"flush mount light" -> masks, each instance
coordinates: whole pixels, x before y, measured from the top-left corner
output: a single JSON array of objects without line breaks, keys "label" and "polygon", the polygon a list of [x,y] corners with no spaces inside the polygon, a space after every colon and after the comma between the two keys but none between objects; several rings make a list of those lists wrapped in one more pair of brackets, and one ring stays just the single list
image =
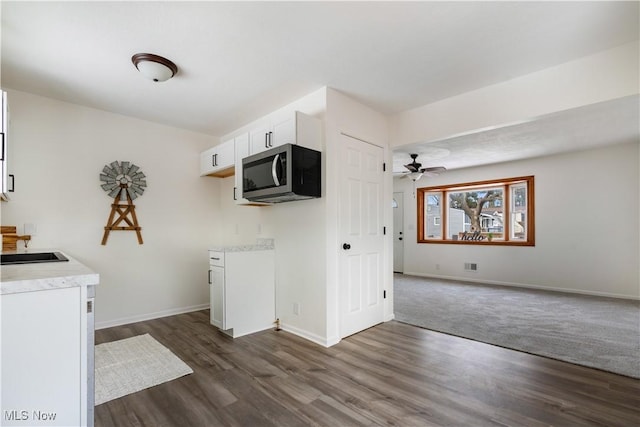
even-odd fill
[{"label": "flush mount light", "polygon": [[177,66],[172,61],[157,55],[146,53],[140,53],[133,55],[131,59],[133,63],[143,76],[155,82],[162,82],[168,80],[176,74],[178,70]]}]

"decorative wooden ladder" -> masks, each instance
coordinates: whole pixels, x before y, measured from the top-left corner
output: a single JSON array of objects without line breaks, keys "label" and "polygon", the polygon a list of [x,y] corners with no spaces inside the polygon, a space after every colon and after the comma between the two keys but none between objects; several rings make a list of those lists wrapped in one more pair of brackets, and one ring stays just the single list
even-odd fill
[{"label": "decorative wooden ladder", "polygon": [[[127,184],[121,184],[119,193],[115,196],[113,204],[111,206],[111,212],[108,219],[107,224],[104,228],[104,233],[101,245],[106,245],[110,231],[136,231],[138,243],[143,245],[143,241],[141,233],[141,227],[139,226],[135,212],[135,207],[129,194],[127,191]],[[120,226],[119,224],[124,221],[128,226]],[[126,196],[126,200],[122,200],[124,199],[123,195]],[[115,218],[117,213],[119,217]]]}]

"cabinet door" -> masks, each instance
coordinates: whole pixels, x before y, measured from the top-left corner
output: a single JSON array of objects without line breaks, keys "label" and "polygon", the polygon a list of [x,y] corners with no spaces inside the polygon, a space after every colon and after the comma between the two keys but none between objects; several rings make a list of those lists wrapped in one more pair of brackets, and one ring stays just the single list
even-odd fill
[{"label": "cabinet door", "polygon": [[215,266],[210,266],[211,271],[210,296],[210,323],[215,326],[223,330],[227,330],[225,311],[225,276],[223,267]]},{"label": "cabinet door", "polygon": [[235,174],[234,199],[237,204],[243,204],[250,202],[242,197],[242,159],[249,155],[249,134],[245,133],[235,138]]},{"label": "cabinet door", "polygon": [[210,174],[214,169],[213,162],[214,156],[216,153],[216,146],[205,151],[200,154],[200,172],[201,176]]},{"label": "cabinet door", "polygon": [[220,145],[216,147],[217,149],[217,155],[215,165],[216,169],[222,169],[234,166],[235,162],[235,157],[234,140],[229,140],[224,142]]},{"label": "cabinet door", "polygon": [[[82,359],[86,359],[86,352],[82,354],[82,339],[86,340],[86,332],[82,334],[82,291],[79,287],[0,295],[2,348],[1,356],[2,374],[1,382],[3,411],[1,425],[34,425],[33,412],[55,413],[55,419],[37,425],[54,425],[77,426],[82,424],[82,401],[87,398],[82,393],[81,384],[88,379],[81,371]],[[26,419],[20,411],[29,411]]]},{"label": "cabinet door", "polygon": [[1,125],[0,134],[0,177],[0,198],[3,200],[8,200],[6,194],[8,190],[7,186],[8,178],[8,170],[7,166],[8,160],[7,156],[8,146],[7,132],[8,128],[8,121],[7,98],[6,92],[1,91],[0,96],[1,100],[0,117],[0,127]]},{"label": "cabinet door", "polygon": [[285,119],[280,121],[274,122],[272,127],[271,144],[274,147],[282,145],[289,143],[292,144],[296,144],[296,115],[289,115],[289,117]]},{"label": "cabinet door", "polygon": [[234,174],[235,158],[234,140],[230,139],[217,146],[211,148],[201,153],[200,158],[200,172],[201,176],[208,175],[220,177],[225,177]]},{"label": "cabinet door", "polygon": [[266,124],[265,124],[249,132],[250,148],[250,155],[259,153],[271,148],[269,141],[270,137],[269,133],[271,128]]}]

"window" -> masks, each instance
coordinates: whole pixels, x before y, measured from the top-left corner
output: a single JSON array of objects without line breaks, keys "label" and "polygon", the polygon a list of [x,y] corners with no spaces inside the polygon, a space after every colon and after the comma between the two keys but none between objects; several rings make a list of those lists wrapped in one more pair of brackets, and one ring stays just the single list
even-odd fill
[{"label": "window", "polygon": [[486,244],[534,246],[534,191],[534,176],[529,176],[491,181],[486,181],[434,187],[419,188],[417,192],[418,214],[418,243]]}]

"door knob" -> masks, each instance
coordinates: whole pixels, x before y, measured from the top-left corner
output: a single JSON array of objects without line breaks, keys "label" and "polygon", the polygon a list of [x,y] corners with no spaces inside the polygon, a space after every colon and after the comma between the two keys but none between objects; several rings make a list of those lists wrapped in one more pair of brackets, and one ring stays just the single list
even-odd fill
[{"label": "door knob", "polygon": [[342,247],[343,247],[344,250],[349,250],[351,247],[351,245],[347,243],[344,243]]}]

